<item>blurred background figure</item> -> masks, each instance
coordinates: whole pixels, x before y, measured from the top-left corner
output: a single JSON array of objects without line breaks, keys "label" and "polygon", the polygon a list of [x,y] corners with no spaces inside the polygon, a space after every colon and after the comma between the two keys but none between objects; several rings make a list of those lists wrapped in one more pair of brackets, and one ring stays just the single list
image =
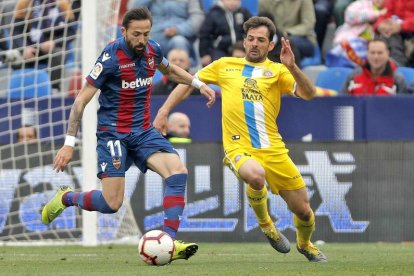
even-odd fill
[{"label": "blurred background figure", "polygon": [[315,31],[315,22],[316,22],[314,6],[312,0],[282,0],[278,1],[270,0],[259,0],[259,14],[270,12],[272,15],[277,27],[282,33],[286,37],[292,42],[295,53],[295,60],[298,65],[302,58],[313,56],[317,45],[317,41]]},{"label": "blurred background figure", "polygon": [[314,4],[316,21],[315,26],[315,30],[317,38],[318,45],[320,49],[322,49],[326,34],[328,26],[332,18],[334,5],[336,0],[313,0]]},{"label": "blurred background figure", "polygon": [[178,48],[185,49],[192,60],[192,65],[196,65],[197,59],[193,45],[194,41],[198,38],[198,34],[205,17],[199,0],[131,0],[128,4],[129,9],[135,8],[141,6],[147,6],[151,13],[153,18],[152,28],[150,38],[159,43],[165,56],[167,56],[170,50]]},{"label": "blurred background figure", "polygon": [[382,37],[386,39],[389,45],[391,56],[397,64],[399,66],[414,66],[414,0],[385,0],[385,5],[386,13],[380,17],[378,19],[374,25],[374,27],[380,35]]},{"label": "blurred background figure", "polygon": [[238,41],[232,45],[229,49],[230,55],[232,57],[237,57],[241,58],[245,57],[245,50],[243,45],[243,41]]},{"label": "blurred background figure", "polygon": [[75,21],[75,17],[71,7],[72,4],[70,0],[17,0],[15,11],[11,32],[13,38],[12,43],[12,48],[21,51],[24,61],[21,66],[14,66],[15,69],[31,67],[36,68],[46,68],[49,72],[53,88],[60,91],[60,80],[62,76],[62,71],[65,60],[67,46],[75,37],[77,27],[76,24],[71,24]]},{"label": "blurred background figure", "polygon": [[406,92],[406,85],[403,76],[396,71],[396,65],[390,58],[390,52],[386,41],[380,38],[368,41],[367,60],[366,64],[356,69],[351,73],[346,82],[342,92],[345,94],[362,96],[365,95],[394,95]]},{"label": "blurred background figure", "polygon": [[360,0],[352,3],[346,8],[345,13],[345,23],[337,28],[334,39],[334,44],[337,44],[345,40],[349,40],[358,37],[368,41],[373,39],[375,34],[374,35],[373,23],[382,15],[386,14],[386,9],[384,8],[384,4],[385,0]]},{"label": "blurred background figure", "polygon": [[190,137],[190,128],[191,126],[189,117],[185,114],[181,112],[175,112],[170,114],[168,118],[167,127],[167,136],[166,138],[172,143],[191,143],[192,141]]},{"label": "blurred background figure", "polygon": [[18,129],[17,134],[17,143],[36,143],[38,140],[37,131],[35,127],[31,125],[24,125]]},{"label": "blurred background figure", "polygon": [[[186,50],[182,49],[172,49],[168,54],[167,58],[169,62],[180,67],[185,70],[189,72],[191,64],[190,58]],[[163,75],[160,81],[154,84],[152,91],[152,95],[168,95],[178,84],[175,82],[169,80]],[[198,90],[192,93],[196,94],[200,94]]]},{"label": "blurred background figure", "polygon": [[201,59],[201,65],[205,66],[209,64],[213,61],[225,56],[231,56],[229,48],[237,42],[243,40],[243,23],[253,15],[245,8],[241,6],[241,0],[219,0],[208,12],[200,30],[200,35],[199,52]]}]

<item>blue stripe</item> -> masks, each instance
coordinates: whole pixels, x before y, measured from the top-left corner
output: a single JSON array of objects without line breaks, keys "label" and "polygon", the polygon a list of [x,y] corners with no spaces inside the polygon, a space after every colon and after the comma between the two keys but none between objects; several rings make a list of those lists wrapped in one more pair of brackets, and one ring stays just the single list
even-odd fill
[{"label": "blue stripe", "polygon": [[253,73],[254,66],[246,65],[245,65],[242,72],[242,76],[245,77],[252,77],[252,71]]},{"label": "blue stripe", "polygon": [[253,102],[249,101],[244,101],[244,105],[245,119],[247,124],[251,142],[253,147],[256,148],[261,148],[261,146],[259,138],[259,134],[256,128],[256,126],[254,114],[254,106]]}]

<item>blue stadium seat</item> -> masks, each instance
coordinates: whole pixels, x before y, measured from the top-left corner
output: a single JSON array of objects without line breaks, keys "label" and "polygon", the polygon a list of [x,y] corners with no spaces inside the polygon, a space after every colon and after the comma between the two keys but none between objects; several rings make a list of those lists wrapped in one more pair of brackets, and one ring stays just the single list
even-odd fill
[{"label": "blue stadium seat", "polygon": [[320,46],[316,46],[314,50],[314,55],[310,57],[303,58],[301,61],[301,68],[307,67],[308,66],[321,65],[322,61],[321,56],[321,51],[319,47]]},{"label": "blue stadium seat", "polygon": [[414,68],[408,67],[398,67],[397,70],[397,72],[401,73],[403,76],[405,80],[407,85],[411,85],[414,84]]},{"label": "blue stadium seat", "polygon": [[345,84],[347,78],[352,71],[353,70],[352,68],[342,67],[330,67],[325,70],[319,73],[318,77],[317,77],[315,85],[319,87],[330,89],[340,92]]},{"label": "blue stadium seat", "polygon": [[43,96],[50,95],[52,90],[49,75],[45,70],[38,70],[30,68],[26,68],[12,71],[11,77],[9,81],[8,92],[8,97],[12,99],[29,98],[38,97]]}]

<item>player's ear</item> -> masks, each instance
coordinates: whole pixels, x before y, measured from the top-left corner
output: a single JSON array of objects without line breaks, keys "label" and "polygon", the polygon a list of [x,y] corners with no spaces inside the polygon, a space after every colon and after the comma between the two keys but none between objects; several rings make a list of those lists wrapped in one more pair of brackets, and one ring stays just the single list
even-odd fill
[{"label": "player's ear", "polygon": [[273,50],[275,46],[275,42],[274,41],[270,41],[268,49],[269,52]]},{"label": "player's ear", "polygon": [[121,34],[124,36],[126,36],[126,28],[122,26],[121,29]]}]

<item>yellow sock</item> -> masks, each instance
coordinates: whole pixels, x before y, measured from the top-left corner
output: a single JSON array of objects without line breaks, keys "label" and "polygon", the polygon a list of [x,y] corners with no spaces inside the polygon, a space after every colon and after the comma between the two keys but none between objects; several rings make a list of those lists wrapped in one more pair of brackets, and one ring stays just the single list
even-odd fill
[{"label": "yellow sock", "polygon": [[248,184],[247,187],[246,191],[248,200],[256,215],[259,225],[263,226],[264,225],[271,223],[273,223],[271,218],[268,213],[267,200],[267,194],[268,194],[266,186],[264,186],[262,190],[256,190],[252,189]]},{"label": "yellow sock", "polygon": [[311,236],[315,229],[315,219],[313,211],[311,211],[311,217],[309,221],[304,221],[300,219],[295,215],[293,215],[293,221],[296,228],[297,244],[302,248],[306,246],[310,243],[310,240]]}]

